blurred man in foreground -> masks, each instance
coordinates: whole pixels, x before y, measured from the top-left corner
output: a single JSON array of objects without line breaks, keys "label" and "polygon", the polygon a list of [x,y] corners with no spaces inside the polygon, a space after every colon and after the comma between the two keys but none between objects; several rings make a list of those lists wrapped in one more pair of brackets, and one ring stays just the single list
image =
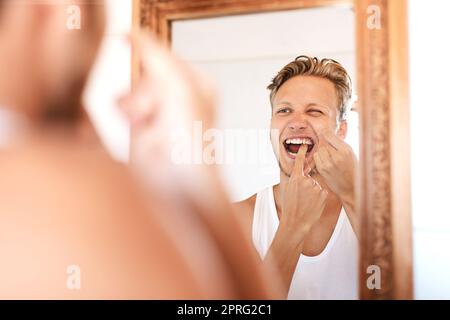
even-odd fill
[{"label": "blurred man in foreground", "polygon": [[[0,1],[0,124],[2,132],[0,152],[0,252],[2,259],[0,266],[0,298],[48,299],[94,298],[135,299],[157,298],[162,299],[273,298],[264,281],[261,268],[227,211],[229,206],[213,169],[195,168],[198,185],[178,184],[192,173],[192,167],[172,170],[158,144],[146,143],[146,152],[160,156],[160,162],[151,163],[145,177],[146,189],[142,188],[127,168],[113,162],[96,140],[86,140],[79,130],[83,116],[81,96],[103,35],[104,25],[104,10],[101,0],[92,5],[80,0],[73,3],[81,8],[83,24],[80,31],[66,29],[66,4],[62,1],[48,1],[44,5],[31,1]],[[176,123],[164,114],[166,103],[177,103],[181,110],[178,120],[190,121],[191,117],[208,120],[213,101],[194,74],[149,40],[134,39],[138,51],[142,50],[143,65],[147,75],[134,93],[123,99],[122,106],[135,124],[143,123],[149,131],[166,130]],[[172,101],[173,87],[167,87],[172,80],[188,95]],[[152,103],[137,96],[144,93],[153,96],[159,103]],[[160,116],[146,116],[148,111],[158,111]],[[199,196],[203,190],[209,196],[206,201]],[[164,71],[173,70],[168,79]],[[213,207],[223,208],[211,214]]]}]

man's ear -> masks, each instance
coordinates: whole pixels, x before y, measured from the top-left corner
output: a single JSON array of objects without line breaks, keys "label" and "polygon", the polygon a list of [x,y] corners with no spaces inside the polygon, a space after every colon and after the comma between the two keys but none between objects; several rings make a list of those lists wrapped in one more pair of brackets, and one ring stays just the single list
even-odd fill
[{"label": "man's ear", "polygon": [[347,134],[347,122],[346,120],[342,120],[338,122],[338,127],[339,125],[337,132],[338,137],[340,137],[343,141],[346,138]]}]

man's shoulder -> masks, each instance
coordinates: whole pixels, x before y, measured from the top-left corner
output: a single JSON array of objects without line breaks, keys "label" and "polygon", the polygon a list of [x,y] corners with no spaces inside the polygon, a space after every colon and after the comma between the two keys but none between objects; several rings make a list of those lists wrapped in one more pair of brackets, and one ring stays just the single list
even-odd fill
[{"label": "man's shoulder", "polygon": [[233,206],[240,211],[244,212],[248,212],[249,211],[253,212],[255,206],[256,200],[256,195],[258,194],[253,194],[253,195],[246,199],[233,203]]},{"label": "man's shoulder", "polygon": [[246,232],[250,231],[249,235],[250,233],[251,235],[251,229],[253,217],[253,213],[255,205],[256,199],[256,194],[255,194],[244,200],[233,203],[234,211],[235,215],[236,213],[237,218],[243,227]]}]

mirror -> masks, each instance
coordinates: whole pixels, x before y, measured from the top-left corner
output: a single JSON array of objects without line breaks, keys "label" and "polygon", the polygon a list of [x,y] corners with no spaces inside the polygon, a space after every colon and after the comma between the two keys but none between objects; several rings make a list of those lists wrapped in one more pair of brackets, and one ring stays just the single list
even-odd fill
[{"label": "mirror", "polygon": [[[409,160],[406,154],[395,148],[401,142],[403,147],[410,145],[405,138],[408,128],[399,116],[407,106],[407,75],[405,65],[406,28],[404,19],[394,25],[388,23],[395,15],[406,16],[405,1],[387,4],[383,1],[268,1],[216,1],[207,5],[199,1],[135,1],[135,28],[150,29],[171,46],[175,53],[204,72],[216,83],[220,99],[217,114],[217,126],[206,138],[216,150],[214,160],[220,165],[231,199],[240,202],[236,205],[248,212],[247,226],[250,236],[263,259],[270,250],[280,223],[285,201],[286,188],[272,186],[288,181],[293,165],[285,172],[283,157],[291,151],[285,144],[309,143],[306,141],[293,141],[298,137],[282,136],[291,123],[280,113],[293,113],[302,118],[308,111],[303,97],[322,100],[319,104],[328,106],[334,104],[336,108],[312,111],[318,118],[308,118],[306,128],[318,139],[308,142],[321,147],[325,141],[336,150],[349,146],[359,161],[356,177],[353,208],[331,191],[320,220],[305,238],[301,256],[292,258],[296,265],[290,271],[289,299],[345,299],[412,298],[409,215],[409,181],[407,175]],[[281,69],[300,55],[337,60],[353,81],[353,96],[359,100],[348,113],[345,129],[337,122],[317,125],[320,112],[337,117],[338,95],[327,96],[326,92],[334,92],[333,82],[319,77],[320,82],[310,82],[311,77],[296,77],[297,81],[284,82],[277,88],[271,101],[266,87]],[[135,56],[133,79],[140,77]],[[325,138],[327,126],[333,133],[335,138]],[[344,250],[347,259],[338,258],[338,250]],[[273,128],[278,131],[277,139],[273,139]],[[278,106],[287,103],[289,107],[284,110]],[[323,174],[318,174],[316,180],[322,179]]]},{"label": "mirror", "polygon": [[[280,112],[287,106],[271,105],[267,86],[280,70],[299,55],[333,59],[340,62],[355,82],[355,65],[354,14],[350,6],[324,7],[176,21],[172,22],[171,35],[172,50],[180,57],[204,72],[217,84],[219,99],[216,129],[209,145],[215,149],[214,163],[218,164],[232,200],[244,204],[248,203],[254,210],[244,210],[238,214],[250,215],[248,221],[244,221],[244,227],[252,237],[261,257],[265,259],[279,229],[276,220],[283,218],[282,197],[294,161],[282,147],[274,152],[275,142],[270,140],[270,130],[279,130],[279,135],[286,141],[286,137],[307,136],[314,137],[312,129],[317,131],[326,127],[337,132],[336,117],[339,112],[335,102],[329,110],[304,109],[306,103],[317,103],[329,100],[318,92],[312,92],[307,101],[299,98],[292,92],[283,93],[277,97],[280,102],[292,103],[292,110],[300,114],[301,119],[284,115]],[[357,254],[356,238],[345,212],[340,218],[341,204],[331,205],[334,201],[330,197],[319,221],[304,240],[305,246],[292,278],[288,299],[356,299],[358,295]],[[348,131],[345,139],[357,153],[358,147],[358,133],[357,114],[351,110],[346,117]],[[342,246],[347,258],[343,259],[332,253]],[[262,222],[267,230],[257,229],[258,218]],[[291,90],[302,90],[304,83],[293,86]],[[319,274],[314,270],[323,269],[325,265],[333,265]],[[325,273],[334,274],[334,282],[326,277]],[[343,244],[345,238],[351,238],[354,242]],[[320,241],[312,240],[321,234]],[[310,159],[309,166],[313,166],[314,160]],[[268,206],[270,210],[257,209]],[[332,85],[330,94],[335,95]],[[290,129],[289,125],[300,127]]]}]

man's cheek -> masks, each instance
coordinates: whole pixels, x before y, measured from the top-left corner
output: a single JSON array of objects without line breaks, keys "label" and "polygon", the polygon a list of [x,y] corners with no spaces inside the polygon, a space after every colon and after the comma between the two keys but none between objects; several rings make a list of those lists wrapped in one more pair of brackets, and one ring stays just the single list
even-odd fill
[{"label": "man's cheek", "polygon": [[318,136],[320,135],[320,131],[321,132],[326,128],[328,127],[328,123],[323,121],[318,121],[312,122],[311,120],[310,125],[314,133]]},{"label": "man's cheek", "polygon": [[276,155],[279,155],[281,150],[280,149],[281,145],[280,144],[280,130],[276,128],[272,127],[271,126],[270,133],[270,141],[274,151]]},{"label": "man's cheek", "polygon": [[319,148],[324,147],[325,147],[327,143],[323,138],[319,138],[319,142],[316,147],[315,150],[317,152]]}]

